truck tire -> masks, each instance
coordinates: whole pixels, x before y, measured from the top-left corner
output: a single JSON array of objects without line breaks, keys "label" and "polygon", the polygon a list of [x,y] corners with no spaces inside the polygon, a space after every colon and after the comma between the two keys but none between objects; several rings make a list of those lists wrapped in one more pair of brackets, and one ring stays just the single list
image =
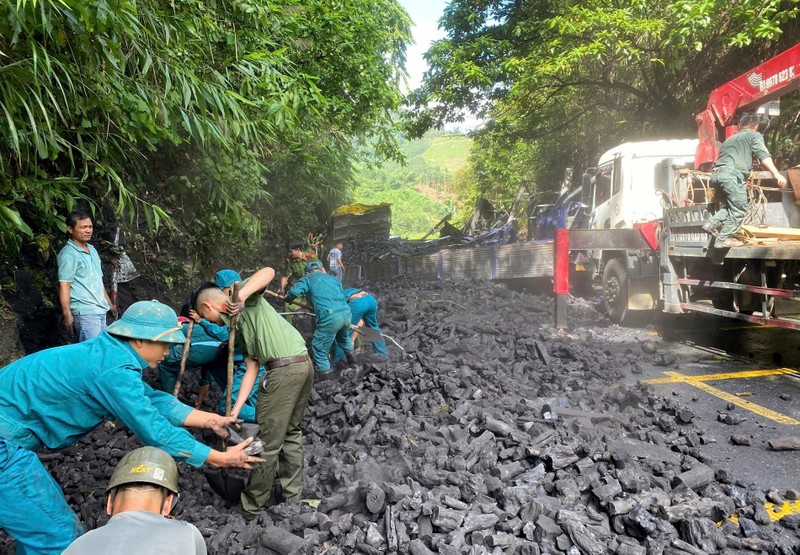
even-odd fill
[{"label": "truck tire", "polygon": [[610,319],[617,324],[623,324],[629,316],[630,312],[628,308],[628,295],[629,281],[628,272],[623,261],[618,258],[613,258],[606,263],[603,274],[603,291],[604,305]]}]

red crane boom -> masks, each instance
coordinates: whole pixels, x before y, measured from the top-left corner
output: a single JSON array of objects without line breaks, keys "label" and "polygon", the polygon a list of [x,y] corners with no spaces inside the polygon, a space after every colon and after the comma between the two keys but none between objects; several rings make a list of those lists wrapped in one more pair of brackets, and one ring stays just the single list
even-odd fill
[{"label": "red crane boom", "polygon": [[719,87],[710,93],[707,108],[696,116],[699,142],[695,158],[695,167],[700,168],[715,161],[718,155],[717,136],[717,126],[725,126],[726,138],[735,133],[738,129],[734,119],[740,112],[753,109],[790,92],[800,87],[800,43],[783,52]]}]

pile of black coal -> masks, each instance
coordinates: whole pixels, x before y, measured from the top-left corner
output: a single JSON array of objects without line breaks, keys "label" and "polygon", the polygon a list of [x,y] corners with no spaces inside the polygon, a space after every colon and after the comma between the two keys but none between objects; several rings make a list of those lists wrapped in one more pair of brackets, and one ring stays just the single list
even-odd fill
[{"label": "pile of black coal", "polygon": [[[767,495],[716,469],[700,452],[705,433],[677,401],[659,396],[633,379],[645,357],[638,340],[623,333],[584,301],[571,300],[569,333],[552,327],[552,300],[483,282],[432,282],[404,278],[367,287],[380,299],[382,329],[407,349],[404,353],[392,347],[389,362],[374,361],[365,345],[360,364],[343,371],[338,380],[316,383],[305,422],[306,460],[304,494],[321,501],[317,507],[285,502],[270,507],[250,523],[210,490],[201,472],[181,464],[182,518],[197,525],[207,539],[209,554],[380,553],[487,553],[669,555],[750,551],[787,554],[800,551],[799,518],[788,517],[774,523],[764,507]],[[103,484],[121,455],[138,444],[127,431],[107,425],[63,452],[43,454],[44,460],[88,528],[103,524]],[[771,491],[769,501],[780,502],[783,496]]]}]

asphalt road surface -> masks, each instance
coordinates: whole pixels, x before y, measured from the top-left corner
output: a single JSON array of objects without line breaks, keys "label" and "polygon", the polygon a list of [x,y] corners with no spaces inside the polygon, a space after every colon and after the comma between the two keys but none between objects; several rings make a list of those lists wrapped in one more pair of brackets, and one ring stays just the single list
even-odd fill
[{"label": "asphalt road surface", "polygon": [[[694,415],[691,424],[705,431],[701,451],[741,482],[754,482],[763,490],[774,488],[783,494],[788,489],[800,490],[800,451],[771,451],[768,441],[789,436],[800,437],[800,331],[742,325],[734,321],[703,315],[691,315],[663,321],[649,333],[658,349],[652,364],[643,365],[640,379],[647,381],[661,394],[678,400]],[[732,435],[748,437],[751,445],[734,445],[731,440]]]}]

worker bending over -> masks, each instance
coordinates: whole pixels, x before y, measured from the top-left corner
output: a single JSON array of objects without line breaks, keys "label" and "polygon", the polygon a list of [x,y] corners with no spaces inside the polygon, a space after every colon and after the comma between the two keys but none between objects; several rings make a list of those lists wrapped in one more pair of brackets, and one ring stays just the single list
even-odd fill
[{"label": "worker bending over", "polygon": [[[365,326],[382,333],[378,324],[378,303],[376,298],[369,293],[363,290],[355,288],[348,288],[343,291],[343,295],[352,313],[351,323],[356,326],[363,320]],[[373,349],[377,357],[382,360],[388,359],[388,352],[385,341],[381,338],[379,341],[375,341],[371,343]],[[337,346],[339,345],[334,345],[333,363],[336,364],[345,357],[344,351]]]},{"label": "worker bending over", "polygon": [[[225,372],[225,361],[222,345],[222,341],[210,336],[199,326],[195,325],[192,331],[189,350],[185,364],[186,369],[197,369],[201,371],[200,383],[201,387],[211,383],[212,373]],[[157,365],[159,388],[169,394],[173,394],[180,372],[181,362],[186,344],[174,343],[170,345],[168,355]],[[188,337],[188,321],[179,318],[182,333]],[[200,408],[198,403],[194,408]]]},{"label": "worker bending over", "polygon": [[[190,315],[201,328],[210,336],[224,342],[223,351],[227,354],[227,345],[229,338],[229,327],[225,325],[220,325],[202,318],[195,311],[191,310]],[[246,371],[245,359],[240,348],[235,348],[233,360],[234,369],[231,397],[234,407],[238,400],[242,381]],[[227,376],[227,357],[222,367],[215,367],[212,371],[212,376],[222,391],[218,404],[218,410],[219,414],[225,414],[226,404]],[[229,297],[234,283],[242,281],[240,275],[234,270],[226,269],[216,273],[214,277],[214,285],[222,290]],[[238,414],[238,418],[250,423],[256,423],[256,412],[258,388],[254,386]],[[266,370],[263,365],[259,365],[259,371],[255,383],[260,383],[266,375]]]},{"label": "worker bending over", "polygon": [[315,316],[315,327],[312,339],[311,349],[315,370],[321,374],[331,373],[331,364],[328,356],[334,342],[346,355],[352,356],[353,343],[350,337],[351,311],[344,299],[342,287],[337,279],[323,272],[321,262],[311,262],[305,267],[306,274],[290,288],[286,295],[287,302],[292,302],[296,297],[305,296],[307,301],[313,308]]},{"label": "worker bending over", "polygon": [[141,301],[130,306],[123,315],[96,338],[80,343],[41,351],[24,357],[0,369],[0,523],[0,527],[17,540],[17,553],[58,555],[84,531],[77,516],[69,507],[59,487],[35,454],[41,448],[62,449],[71,445],[106,420],[118,419],[146,444],[162,448],[172,456],[198,467],[205,463],[221,467],[250,468],[251,464],[263,460],[243,453],[250,440],[221,453],[199,442],[181,426],[211,429],[221,436],[227,436],[226,426],[235,423],[235,418],[199,411],[183,404],[167,393],[154,390],[142,380],[142,369],[153,367],[167,355],[169,343],[185,341],[174,310],[156,301]]},{"label": "worker bending over", "polygon": [[241,384],[239,397],[231,412],[234,417],[238,415],[256,380],[260,363],[266,367],[266,377],[259,384],[256,419],[260,429],[258,437],[263,441],[265,448],[262,455],[267,461],[254,469],[241,496],[239,510],[247,519],[255,518],[267,504],[271,494],[277,467],[284,496],[287,500],[298,502],[302,499],[302,483],[304,456],[301,426],[313,385],[314,373],[302,335],[270,306],[261,294],[275,276],[274,269],[265,267],[243,282],[239,294],[239,303],[234,303],[220,288],[206,288],[198,293],[194,308],[203,318],[218,324],[229,324],[231,316],[238,314],[236,329],[236,344],[245,357],[246,372]]},{"label": "worker bending over", "polygon": [[107,499],[106,512],[112,517],[105,526],[91,531],[79,538],[65,551],[63,555],[96,555],[106,553],[118,555],[137,555],[151,553],[162,555],[207,555],[205,542],[199,530],[192,524],[167,518],[177,502],[178,496],[178,469],[172,457],[163,450],[153,447],[142,447],[125,455],[117,465],[106,488]]}]

